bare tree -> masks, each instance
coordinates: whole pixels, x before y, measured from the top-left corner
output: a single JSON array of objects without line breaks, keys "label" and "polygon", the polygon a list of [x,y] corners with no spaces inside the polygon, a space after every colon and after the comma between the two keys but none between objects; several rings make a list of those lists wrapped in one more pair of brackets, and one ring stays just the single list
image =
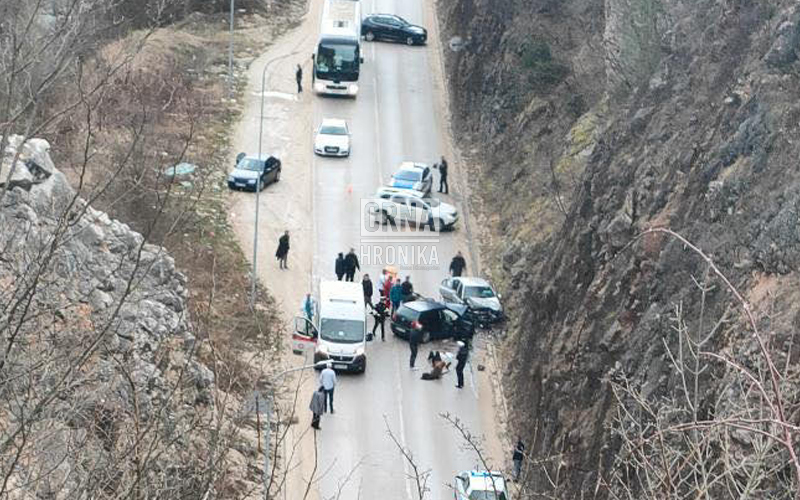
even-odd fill
[{"label": "bare tree", "polygon": [[[800,464],[796,450],[800,428],[795,422],[800,406],[797,366],[791,361],[794,333],[763,332],[761,326],[770,311],[757,312],[707,254],[680,235],[668,229],[656,228],[644,232],[636,239],[655,234],[676,239],[706,265],[702,277],[694,281],[699,296],[697,318],[688,319],[682,302],[675,305],[672,318],[674,337],[664,341],[664,348],[678,384],[666,395],[644,390],[641,381],[634,379],[619,366],[607,378],[619,403],[613,431],[621,446],[611,473],[602,483],[613,498],[800,498]],[[712,291],[717,295],[727,293],[730,298],[716,318],[710,318],[709,295]]]},{"label": "bare tree", "polygon": [[402,444],[393,433],[389,425],[387,417],[384,414],[384,420],[387,434],[389,438],[401,454],[404,460],[411,468],[411,472],[407,478],[414,481],[418,500],[424,500],[426,493],[430,491],[428,487],[428,483],[432,469],[423,469],[416,461],[412,451]]}]

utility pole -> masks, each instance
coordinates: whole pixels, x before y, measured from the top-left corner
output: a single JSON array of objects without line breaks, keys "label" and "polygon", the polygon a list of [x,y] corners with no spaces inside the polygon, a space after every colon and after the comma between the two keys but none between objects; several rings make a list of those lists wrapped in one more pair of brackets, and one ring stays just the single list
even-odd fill
[{"label": "utility pole", "polygon": [[235,0],[230,0],[230,23],[229,46],[229,60],[228,77],[229,97],[232,98],[234,94],[233,56],[234,38],[234,26],[235,4]]}]

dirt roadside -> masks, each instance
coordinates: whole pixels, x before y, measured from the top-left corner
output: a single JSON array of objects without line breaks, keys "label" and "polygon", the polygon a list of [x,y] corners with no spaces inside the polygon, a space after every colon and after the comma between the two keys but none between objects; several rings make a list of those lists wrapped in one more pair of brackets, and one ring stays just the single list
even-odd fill
[{"label": "dirt roadside", "polygon": [[[315,242],[312,191],[312,164],[313,96],[310,91],[297,95],[294,79],[295,64],[303,65],[305,87],[310,87],[310,56],[316,39],[320,2],[314,2],[299,26],[276,41],[265,54],[256,59],[250,66],[242,118],[235,130],[233,153],[241,151],[251,154],[257,153],[261,103],[262,69],[268,64],[264,110],[262,151],[280,157],[283,164],[283,174],[279,183],[268,187],[260,194],[258,248],[258,277],[278,302],[289,327],[305,293],[311,290]],[[306,396],[312,392],[314,376],[306,376],[301,380],[287,378],[282,385],[299,388],[298,421],[283,446],[283,456],[295,455],[288,466],[291,470],[287,486],[282,493],[283,497],[301,498],[313,473],[315,446],[312,433],[307,432],[310,421]],[[473,367],[481,363],[489,366],[488,371],[474,371],[480,399],[494,404],[483,404],[481,419],[490,458],[498,465],[503,456],[494,408],[496,404],[492,365],[483,354],[473,361]],[[251,193],[233,193],[229,218],[245,254],[252,260],[255,195]],[[435,77],[437,110],[443,124],[449,124],[445,83],[442,72],[442,47],[439,42],[434,5],[426,3],[425,22],[431,30],[429,46],[432,73]],[[439,133],[445,156],[454,159],[452,180],[460,196],[454,198],[462,205],[468,228],[475,224],[468,210],[468,187],[460,163],[461,156],[455,147],[449,126],[440,128]],[[286,230],[290,230],[289,270],[280,270],[274,254],[279,236]],[[459,238],[475,269],[480,258],[469,229]],[[287,337],[281,369],[301,365],[302,358],[291,355]],[[316,487],[312,487],[307,498],[316,498],[318,494]]]}]

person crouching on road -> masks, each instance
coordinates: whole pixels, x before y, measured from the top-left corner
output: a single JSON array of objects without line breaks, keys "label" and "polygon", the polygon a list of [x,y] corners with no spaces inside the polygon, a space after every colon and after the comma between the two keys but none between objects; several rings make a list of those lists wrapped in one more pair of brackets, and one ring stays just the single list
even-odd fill
[{"label": "person crouching on road", "polygon": [[325,409],[325,397],[324,388],[321,386],[313,393],[309,408],[312,413],[312,418],[311,427],[318,430],[320,429],[320,423],[321,417]]},{"label": "person crouching on road", "polygon": [[335,413],[333,403],[334,391],[337,381],[336,374],[332,367],[332,362],[329,361],[320,374],[319,381],[322,388],[326,396],[324,411],[327,412],[329,406],[331,414]]},{"label": "person crouching on road", "polygon": [[441,377],[444,370],[447,367],[445,361],[443,360],[439,351],[431,351],[428,356],[428,360],[431,364],[432,368],[430,372],[423,373],[420,379],[427,380],[437,380]]}]

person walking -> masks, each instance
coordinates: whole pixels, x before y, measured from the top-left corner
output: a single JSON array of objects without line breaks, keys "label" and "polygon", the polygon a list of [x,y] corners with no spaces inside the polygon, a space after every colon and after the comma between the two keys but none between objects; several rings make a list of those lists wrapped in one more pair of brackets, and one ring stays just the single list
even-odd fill
[{"label": "person walking", "polygon": [[449,269],[453,277],[460,277],[463,271],[466,267],[466,262],[461,252],[459,250],[452,260]]},{"label": "person walking", "polygon": [[455,368],[457,377],[457,383],[456,388],[463,388],[464,384],[464,379],[463,372],[467,362],[469,354],[469,350],[465,342],[459,340],[457,343],[459,347],[458,354],[457,352],[456,357],[457,363]]},{"label": "person walking", "polygon": [[402,292],[402,296],[401,303],[403,302],[412,301],[414,292],[413,289],[413,285],[410,281],[410,276],[406,276],[405,280],[401,286]]},{"label": "person walking", "polygon": [[421,331],[414,328],[412,328],[408,338],[410,350],[410,367],[413,371],[415,368],[415,362],[417,355],[418,350],[418,346],[421,341]]},{"label": "person walking", "polygon": [[284,234],[279,238],[279,242],[277,250],[275,255],[279,262],[279,267],[282,269],[288,269],[287,261],[288,257],[288,253],[290,248],[290,243],[289,232],[287,229]]},{"label": "person walking", "polygon": [[333,403],[334,395],[334,391],[337,381],[336,374],[332,367],[332,362],[329,361],[320,374],[319,378],[319,382],[324,391],[326,397],[324,407],[324,411],[327,412],[329,406],[331,414],[335,413]]},{"label": "person walking", "polygon": [[365,273],[362,279],[362,285],[364,296],[365,301],[371,308],[372,304],[373,288],[373,284],[368,274]]},{"label": "person walking", "polygon": [[384,322],[388,315],[387,308],[386,304],[384,300],[380,300],[372,307],[373,311],[370,313],[374,316],[375,321],[372,332],[373,338],[379,325],[380,326],[381,334],[381,340],[385,342]]},{"label": "person walking", "polygon": [[302,88],[302,67],[298,64],[297,64],[295,77],[296,76],[297,87],[297,91],[298,93],[302,93],[303,89]]},{"label": "person walking", "polygon": [[391,287],[389,296],[391,304],[391,311],[393,315],[397,309],[398,309],[402,301],[403,297],[403,288],[401,283],[398,278]]},{"label": "person walking", "polygon": [[303,301],[302,308],[303,313],[307,319],[311,322],[313,322],[316,308],[316,305],[311,293],[307,293]]},{"label": "person walking", "polygon": [[358,257],[356,256],[354,248],[351,248],[347,255],[345,257],[345,272],[346,276],[345,280],[350,282],[354,282],[354,276],[357,270],[360,270],[360,266],[359,264]]},{"label": "person walking", "polygon": [[443,155],[441,158],[441,162],[435,166],[439,169],[440,177],[440,183],[438,191],[440,193],[449,194],[449,189],[447,177],[448,173],[448,165]]},{"label": "person walking", "polygon": [[344,254],[341,252],[339,252],[335,262],[335,273],[339,281],[341,281],[345,274],[345,263]]},{"label": "person walking", "polygon": [[312,413],[312,418],[311,427],[318,430],[320,429],[320,423],[321,417],[325,409],[325,395],[323,387],[321,386],[313,393],[309,408]]},{"label": "person walking", "polygon": [[517,443],[512,454],[513,470],[513,479],[515,482],[518,481],[521,473],[522,463],[523,463],[525,446],[520,437],[517,442]]}]

